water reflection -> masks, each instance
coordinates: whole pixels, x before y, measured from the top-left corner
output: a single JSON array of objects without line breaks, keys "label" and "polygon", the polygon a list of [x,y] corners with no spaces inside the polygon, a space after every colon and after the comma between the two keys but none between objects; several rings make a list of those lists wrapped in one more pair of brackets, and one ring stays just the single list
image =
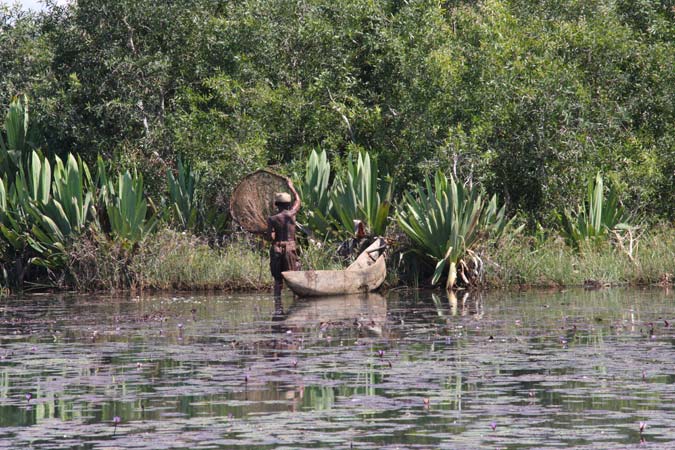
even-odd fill
[{"label": "water reflection", "polygon": [[331,327],[345,328],[352,326],[365,332],[381,335],[387,319],[387,305],[384,297],[376,293],[339,296],[322,297],[303,299],[298,299],[291,305],[284,323],[288,329],[320,328],[325,329]]},{"label": "water reflection", "polygon": [[[651,445],[668,446],[673,439],[670,424],[675,417],[675,377],[670,369],[675,356],[671,292],[610,290],[589,292],[460,294],[452,295],[418,292],[328,298],[298,301],[286,296],[276,302],[267,295],[137,298],[33,297],[3,300],[0,306],[0,448],[220,448],[333,447],[380,448],[386,445],[423,448],[534,447],[613,448],[638,444],[643,438]],[[640,422],[648,424],[640,433]]]}]

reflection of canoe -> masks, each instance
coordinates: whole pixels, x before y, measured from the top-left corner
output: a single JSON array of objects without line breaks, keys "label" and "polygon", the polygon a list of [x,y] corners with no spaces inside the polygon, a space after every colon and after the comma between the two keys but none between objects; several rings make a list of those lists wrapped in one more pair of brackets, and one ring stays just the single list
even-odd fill
[{"label": "reflection of canoe", "polygon": [[301,296],[322,296],[361,293],[375,290],[381,285],[386,276],[386,267],[383,253],[385,245],[383,238],[379,238],[371,245],[345,270],[288,271],[282,273],[288,286],[292,291]]},{"label": "reflection of canoe", "polygon": [[302,299],[295,302],[289,309],[284,323],[286,327],[295,328],[312,327],[328,322],[345,321],[354,322],[376,333],[381,333],[382,327],[386,321],[387,308],[386,299],[377,293],[355,294],[339,296],[317,297],[310,299]]}]

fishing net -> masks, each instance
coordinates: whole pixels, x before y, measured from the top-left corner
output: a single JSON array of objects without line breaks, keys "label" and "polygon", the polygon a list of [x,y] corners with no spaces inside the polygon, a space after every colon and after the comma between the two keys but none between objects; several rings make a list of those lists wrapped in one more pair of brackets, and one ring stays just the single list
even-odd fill
[{"label": "fishing net", "polygon": [[[259,170],[246,176],[237,186],[232,195],[230,203],[230,211],[233,218],[242,228],[251,233],[266,233],[268,217],[276,213],[277,209],[274,204],[274,194],[278,192],[289,192],[288,179],[267,170]],[[293,194],[291,195],[294,202]]]}]

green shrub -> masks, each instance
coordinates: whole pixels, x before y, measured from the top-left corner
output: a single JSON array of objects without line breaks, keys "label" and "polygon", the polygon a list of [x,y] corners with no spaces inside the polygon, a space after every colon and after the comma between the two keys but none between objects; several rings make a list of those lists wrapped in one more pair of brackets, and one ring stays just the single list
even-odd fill
[{"label": "green shrub", "polygon": [[110,179],[106,165],[100,155],[98,161],[97,182],[99,187],[98,200],[100,207],[104,208],[110,233],[118,239],[122,240],[124,245],[131,247],[152,232],[157,224],[158,218],[154,211],[150,211],[148,207],[149,201],[146,197],[143,188],[143,177],[141,173],[128,171],[117,175],[117,184]]},{"label": "green shrub", "polygon": [[447,277],[446,288],[451,289],[455,284],[458,265],[480,244],[491,238],[498,238],[510,222],[505,219],[505,207],[498,208],[496,196],[486,203],[480,189],[476,187],[466,187],[452,177],[448,178],[440,171],[435,174],[433,186],[428,178],[424,188],[420,187],[415,188],[412,193],[406,192],[398,214],[398,223],[402,230],[412,240],[412,250],[434,261],[436,266],[432,284],[438,283],[447,265]]},{"label": "green shrub", "polygon": [[0,231],[7,242],[13,249],[12,256],[18,265],[16,274],[19,285],[23,280],[23,272],[28,265],[36,265],[45,267],[51,270],[59,270],[65,268],[66,262],[65,246],[80,233],[96,216],[93,206],[91,190],[92,184],[88,169],[81,159],[69,154],[65,165],[57,156],[53,171],[49,161],[33,151],[30,160],[20,167],[13,183],[3,178],[0,189]]},{"label": "green shrub", "polygon": [[587,196],[582,206],[573,215],[568,209],[558,216],[562,227],[562,234],[566,242],[577,251],[581,250],[583,242],[597,245],[606,242],[613,231],[629,227],[626,223],[627,215],[619,202],[617,193],[610,187],[605,195],[603,179],[599,171],[594,180],[589,181],[587,188]]},{"label": "green shrub", "polygon": [[338,176],[334,182],[331,194],[334,214],[344,236],[351,236],[354,230],[354,220],[360,220],[364,222],[371,235],[378,236],[384,235],[388,221],[393,195],[393,182],[390,177],[379,173],[377,162],[371,159],[368,152],[363,152],[358,155],[355,165],[351,158],[348,161],[346,173],[344,177]]},{"label": "green shrub", "polygon": [[307,162],[304,176],[301,183],[296,187],[301,198],[303,205],[300,214],[300,219],[306,227],[314,233],[322,237],[328,236],[333,229],[333,206],[330,194],[329,185],[331,173],[330,166],[325,149],[320,154],[313,150]]},{"label": "green shrub", "polygon": [[168,200],[168,207],[174,223],[184,230],[195,230],[198,224],[199,207],[196,192],[196,187],[199,182],[199,177],[189,164],[184,164],[180,157],[177,163],[177,176],[170,170],[167,171],[167,181],[169,197]]},{"label": "green shrub", "polygon": [[0,131],[0,166],[1,176],[6,179],[11,183],[18,172],[25,164],[30,156],[32,150],[36,148],[37,136],[36,129],[30,125],[30,120],[28,106],[28,99],[25,95],[21,97],[14,97],[10,103],[9,108],[4,122],[5,138]]}]

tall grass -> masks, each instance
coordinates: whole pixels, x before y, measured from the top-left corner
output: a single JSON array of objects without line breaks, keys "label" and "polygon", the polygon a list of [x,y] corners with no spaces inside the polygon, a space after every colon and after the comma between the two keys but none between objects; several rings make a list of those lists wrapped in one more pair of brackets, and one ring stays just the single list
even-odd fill
[{"label": "tall grass", "polygon": [[603,246],[591,241],[583,244],[579,251],[569,246],[561,239],[549,239],[538,245],[529,240],[513,240],[506,242],[490,254],[485,283],[492,287],[510,287],[519,286],[538,287],[565,286],[642,285],[665,284],[672,283],[675,272],[675,239],[671,229],[655,229],[643,236],[636,250],[632,255],[606,242]]},{"label": "tall grass", "polygon": [[133,254],[118,242],[109,239],[98,232],[77,243],[71,250],[69,268],[76,287],[83,290],[99,289],[104,290],[131,289],[140,290],[149,289],[172,290],[235,290],[240,291],[264,289],[270,288],[272,282],[266,255],[257,250],[254,244],[242,239],[235,239],[220,247],[213,248],[201,239],[191,234],[162,229],[151,238],[141,241]]},{"label": "tall grass", "polygon": [[320,242],[314,241],[310,241],[299,250],[299,258],[301,265],[301,270],[340,270],[346,268],[346,262],[337,256],[337,245],[328,241]]},{"label": "tall grass", "polygon": [[271,277],[266,256],[257,251],[254,245],[245,240],[232,240],[222,247],[212,248],[200,239],[192,235],[166,230],[157,236],[142,249],[134,259],[132,269],[136,276],[137,288],[208,290],[214,289],[223,290],[253,290],[271,287]]}]

